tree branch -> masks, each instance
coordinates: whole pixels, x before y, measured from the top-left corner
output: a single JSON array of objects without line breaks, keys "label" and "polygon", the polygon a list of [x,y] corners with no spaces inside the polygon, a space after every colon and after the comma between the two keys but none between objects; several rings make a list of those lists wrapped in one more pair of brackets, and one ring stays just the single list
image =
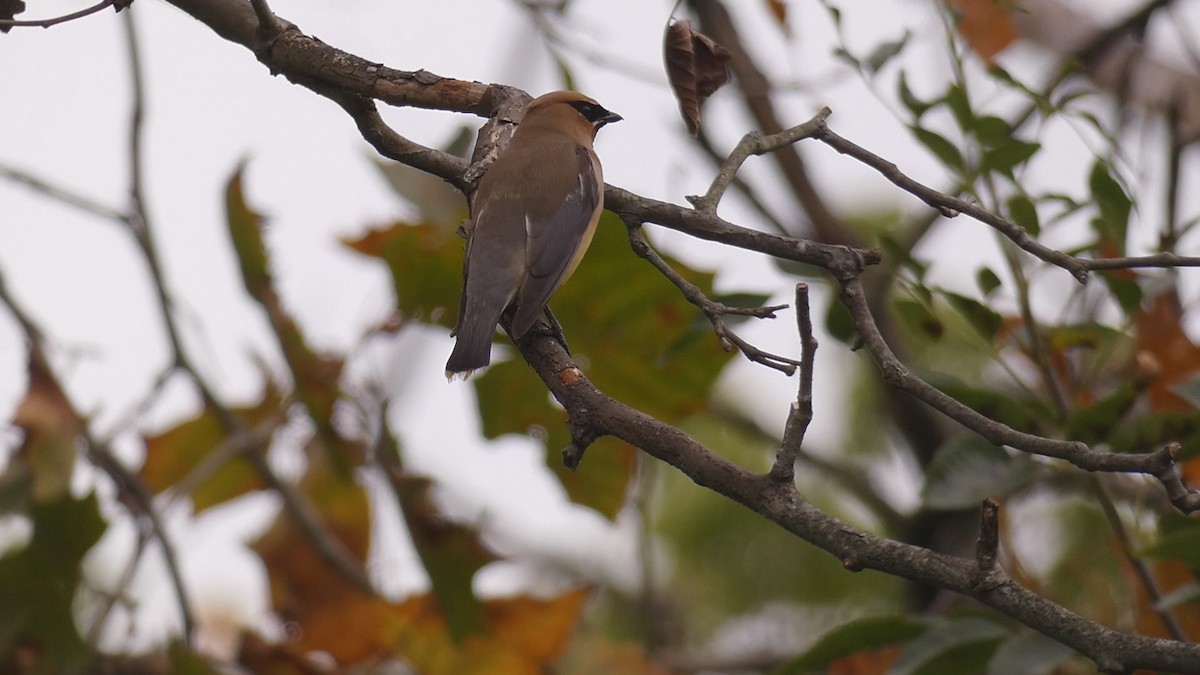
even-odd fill
[{"label": "tree branch", "polygon": [[795,306],[797,325],[802,352],[797,398],[791,405],[776,460],[770,472],[773,480],[789,483],[793,481],[795,464],[802,451],[802,445],[809,425],[813,417],[812,388],[815,354],[818,344],[813,334],[810,306],[807,283],[798,283],[795,290],[796,296]]},{"label": "tree branch", "polygon": [[837,556],[848,570],[872,569],[963,594],[1069,646],[1096,662],[1102,670],[1124,672],[1138,667],[1200,674],[1200,645],[1125,634],[1092,622],[1020,586],[997,567],[982,576],[975,560],[946,555],[861,531],[818,510],[797,494],[793,486],[747,470],[719,456],[677,428],[672,427],[603,394],[584,375],[553,336],[536,335],[519,343],[518,348],[571,418],[571,425],[588,429],[591,436],[612,435],[679,469],[696,483],[736,501],[801,538]]},{"label": "tree branch", "polygon": [[775,312],[785,309],[786,305],[746,308],[731,307],[708,298],[699,288],[685,279],[654,251],[640,231],[640,223],[627,223],[627,231],[633,251],[649,262],[677,287],[688,301],[701,309],[708,318],[723,349],[727,351],[736,348],[749,360],[780,371],[791,376],[801,362],[763,351],[745,341],[730,329],[723,319],[725,315],[753,316],[759,318],[775,318]]}]

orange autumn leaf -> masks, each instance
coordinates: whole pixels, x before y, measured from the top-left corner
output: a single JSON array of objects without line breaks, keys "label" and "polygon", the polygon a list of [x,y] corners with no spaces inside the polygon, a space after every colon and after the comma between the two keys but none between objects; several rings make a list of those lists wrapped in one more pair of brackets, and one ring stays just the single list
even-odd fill
[{"label": "orange autumn leaf", "polygon": [[[1200,347],[1195,344],[1183,329],[1183,310],[1178,295],[1173,292],[1165,292],[1146,300],[1132,318],[1135,331],[1135,346],[1139,367],[1148,379],[1145,395],[1152,410],[1185,412],[1194,411],[1194,406],[1176,393],[1173,389],[1200,375]],[[1182,462],[1183,479],[1190,485],[1200,481],[1200,458],[1193,458]]]},{"label": "orange autumn leaf", "polygon": [[826,675],[871,675],[887,672],[896,661],[901,651],[902,645],[895,645],[880,649],[853,654],[833,661],[827,666]]},{"label": "orange autumn leaf", "polygon": [[1011,0],[946,0],[957,17],[957,29],[975,53],[987,63],[991,63],[996,55],[1017,39],[1017,33],[1010,14],[1013,8]]},{"label": "orange autumn leaf", "polygon": [[1163,293],[1149,299],[1132,318],[1136,331],[1136,349],[1140,359],[1153,365],[1155,375],[1147,388],[1147,397],[1153,410],[1172,410],[1183,411],[1192,410],[1193,406],[1172,391],[1174,387],[1192,378],[1200,369],[1200,349],[1192,341],[1183,329],[1183,311],[1178,298],[1174,293]]}]

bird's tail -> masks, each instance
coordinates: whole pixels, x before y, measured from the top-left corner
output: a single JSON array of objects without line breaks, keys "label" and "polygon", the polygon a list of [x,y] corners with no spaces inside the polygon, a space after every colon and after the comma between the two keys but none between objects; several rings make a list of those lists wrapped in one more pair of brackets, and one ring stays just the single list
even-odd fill
[{"label": "bird's tail", "polygon": [[465,312],[456,329],[456,342],[445,368],[445,374],[448,379],[453,379],[460,374],[464,380],[470,376],[474,370],[487,366],[490,362],[491,347],[495,330],[500,318],[500,313],[481,317],[471,312]]}]

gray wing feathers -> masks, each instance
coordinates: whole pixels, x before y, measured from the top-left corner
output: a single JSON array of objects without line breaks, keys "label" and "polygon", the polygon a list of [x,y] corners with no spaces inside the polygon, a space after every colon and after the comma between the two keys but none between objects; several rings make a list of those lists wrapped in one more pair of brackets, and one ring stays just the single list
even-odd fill
[{"label": "gray wing feathers", "polygon": [[576,175],[561,176],[564,182],[547,187],[560,195],[558,203],[543,213],[531,212],[526,214],[527,246],[526,250],[527,274],[517,297],[517,310],[511,325],[515,336],[522,336],[536,321],[551,296],[577,261],[581,243],[595,215],[601,199],[593,154],[580,145],[575,147]]}]

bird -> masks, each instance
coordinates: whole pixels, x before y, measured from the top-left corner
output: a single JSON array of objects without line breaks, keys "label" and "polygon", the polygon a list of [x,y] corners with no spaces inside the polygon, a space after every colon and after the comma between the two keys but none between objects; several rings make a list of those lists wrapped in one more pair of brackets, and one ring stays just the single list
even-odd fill
[{"label": "bird", "polygon": [[599,128],[623,119],[587,96],[571,91],[556,91],[539,96],[530,103],[510,141],[481,178],[471,203],[471,218],[463,269],[464,280],[453,349],[445,368],[447,378],[469,377],[472,372],[489,364],[492,338],[506,308],[513,307],[509,330],[515,342],[526,334],[544,311],[552,294],[572,274],[590,243],[603,208],[604,183],[601,165],[592,144]]}]

